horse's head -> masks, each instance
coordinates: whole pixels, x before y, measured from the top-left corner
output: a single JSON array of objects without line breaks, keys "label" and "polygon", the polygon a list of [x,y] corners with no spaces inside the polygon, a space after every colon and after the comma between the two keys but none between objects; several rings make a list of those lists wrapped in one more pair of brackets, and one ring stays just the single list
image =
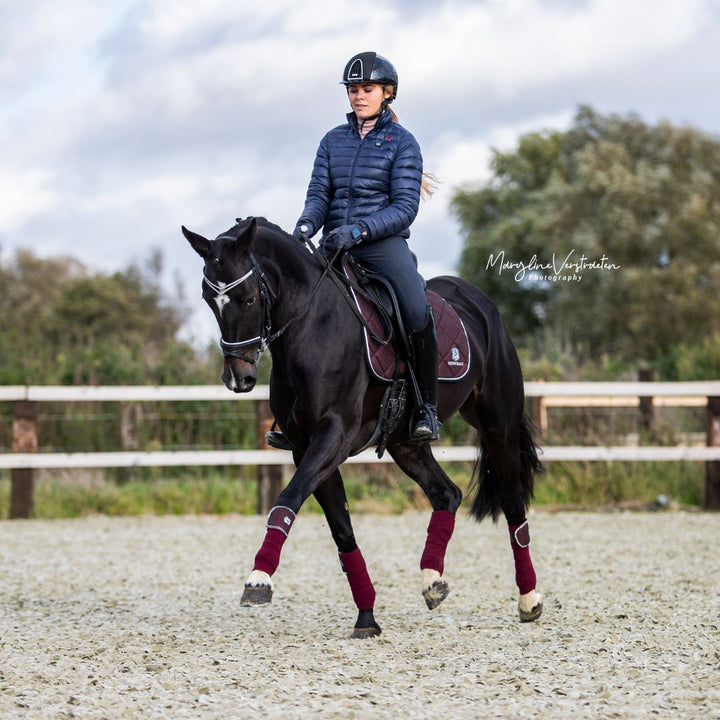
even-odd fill
[{"label": "horse's head", "polygon": [[202,286],[203,297],[215,315],[221,332],[220,344],[224,354],[224,367],[221,379],[229,389],[235,392],[248,392],[254,387],[257,379],[257,362],[269,329],[269,307],[261,272],[252,253],[252,248],[257,230],[257,220],[253,218],[239,223],[212,241],[183,227],[183,233],[193,248],[205,261]]}]

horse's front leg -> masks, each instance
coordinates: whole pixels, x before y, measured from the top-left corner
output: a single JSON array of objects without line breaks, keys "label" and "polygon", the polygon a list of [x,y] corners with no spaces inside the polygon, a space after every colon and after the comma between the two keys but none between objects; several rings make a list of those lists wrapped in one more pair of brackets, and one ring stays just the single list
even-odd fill
[{"label": "horse's front leg", "polygon": [[338,550],[341,567],[347,578],[353,599],[358,610],[358,617],[350,638],[359,639],[371,638],[380,635],[381,629],[374,617],[375,590],[367,569],[364,558],[357,544],[351,522],[345,490],[340,473],[336,470],[314,493],[325,515],[333,538]]},{"label": "horse's front leg", "polygon": [[449,594],[449,584],[443,576],[446,550],[454,530],[456,513],[461,501],[462,495],[460,490],[445,473],[436,461],[429,446],[423,445],[404,444],[388,447],[389,451],[400,468],[419,484],[430,501],[433,509],[428,527],[425,545],[420,561],[420,567],[422,574],[422,593],[428,609],[434,609],[440,605]]},{"label": "horse's front leg", "polygon": [[276,504],[269,512],[266,523],[266,533],[264,541],[254,560],[253,569],[245,583],[240,606],[250,607],[271,603],[273,592],[273,583],[271,578],[278,566],[281,551],[296,515],[290,508],[280,506]]},{"label": "horse's front leg", "polygon": [[260,605],[270,602],[273,594],[272,576],[278,568],[282,549],[302,504],[337,468],[349,456],[339,418],[327,417],[323,423],[318,424],[307,450],[303,453],[295,450],[294,457],[297,469],[288,485],[280,494],[268,515],[265,538],[255,557],[252,570],[246,582],[241,602],[243,606]]}]

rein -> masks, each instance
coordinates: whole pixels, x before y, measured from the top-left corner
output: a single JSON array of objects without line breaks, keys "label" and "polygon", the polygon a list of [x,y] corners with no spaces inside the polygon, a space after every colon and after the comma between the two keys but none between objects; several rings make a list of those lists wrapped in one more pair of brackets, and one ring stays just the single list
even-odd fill
[{"label": "rein", "polygon": [[[224,355],[236,358],[255,366],[258,362],[259,356],[269,345],[283,335],[292,324],[306,315],[310,309],[315,296],[325,278],[329,276],[341,293],[362,325],[376,342],[383,344],[389,343],[392,337],[380,338],[369,326],[351,297],[348,287],[352,287],[357,291],[365,295],[362,289],[354,287],[333,265],[343,250],[339,247],[329,261],[309,239],[306,243],[309,247],[313,256],[323,268],[321,275],[309,293],[305,308],[300,314],[292,316],[279,330],[272,332],[271,310],[278,297],[267,282],[264,272],[254,254],[249,255],[253,266],[244,275],[225,285],[221,286],[211,281],[203,270],[203,281],[216,293],[223,296],[252,277],[257,275],[263,319],[263,324],[259,335],[249,339],[231,342],[221,337],[219,343]],[[253,358],[243,353],[241,349],[251,345],[258,345],[257,352]],[[217,238],[234,240],[234,236],[222,235]]]},{"label": "rein", "polygon": [[[321,275],[313,287],[308,297],[305,308],[301,314],[292,317],[277,331],[268,337],[266,342],[265,347],[282,335],[292,323],[304,317],[309,311],[313,300],[323,280],[327,277],[331,270],[332,262],[325,261],[325,266]],[[320,255],[312,244],[308,241],[313,253],[316,257]],[[339,251],[333,259],[333,262],[339,252]]]},{"label": "rein", "polygon": [[[345,299],[360,323],[374,341],[382,345],[387,345],[392,339],[392,330],[387,338],[381,338],[370,326],[356,305],[348,289],[350,288],[364,297],[375,306],[379,313],[386,315],[383,307],[379,305],[361,288],[352,282],[335,267],[335,261],[344,251],[339,247],[329,261],[309,239],[305,242],[310,248],[313,255],[324,268],[322,279],[328,274],[331,279]],[[387,327],[391,327],[389,320],[386,316]]]}]

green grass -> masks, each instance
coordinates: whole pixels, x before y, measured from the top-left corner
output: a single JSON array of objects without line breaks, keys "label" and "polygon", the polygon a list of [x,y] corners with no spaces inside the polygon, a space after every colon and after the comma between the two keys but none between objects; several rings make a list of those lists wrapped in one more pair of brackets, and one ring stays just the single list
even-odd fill
[{"label": "green grass", "polygon": [[[221,477],[206,479],[191,476],[169,479],[143,480],[131,480],[119,484],[111,481],[73,482],[45,479],[36,483],[34,517],[41,518],[71,518],[100,514],[116,516],[154,514],[221,514],[234,512],[250,514],[256,511],[256,489],[254,481],[236,480]],[[0,482],[0,517],[8,518],[10,487],[10,481],[3,478]]]},{"label": "green grass", "polygon": [[685,506],[698,506],[703,504],[705,470],[703,462],[647,462],[579,463],[549,463],[546,473],[536,479],[535,492],[535,504],[539,506],[556,504],[592,507],[614,504],[635,502],[649,505],[660,495],[664,495],[673,502]]},{"label": "green grass", "polygon": [[[255,513],[257,503],[256,484],[251,472],[224,471],[206,468],[169,478],[162,470],[124,475],[100,473],[78,477],[66,472],[59,474],[43,473],[36,483],[34,516],[40,518],[71,518],[97,514],[115,515]],[[534,506],[570,505],[586,508],[633,502],[650,504],[660,493],[682,506],[702,505],[704,488],[704,465],[700,463],[597,463],[551,463],[546,473],[536,479]],[[411,510],[429,509],[429,503],[417,486],[392,465],[347,467],[344,475],[350,510],[355,513],[369,512],[391,514]],[[471,463],[454,463],[445,465],[446,471],[464,492],[469,484],[472,468]],[[9,472],[0,473],[0,518],[8,518],[10,491]],[[303,512],[321,512],[318,505],[311,497],[303,508]]]}]

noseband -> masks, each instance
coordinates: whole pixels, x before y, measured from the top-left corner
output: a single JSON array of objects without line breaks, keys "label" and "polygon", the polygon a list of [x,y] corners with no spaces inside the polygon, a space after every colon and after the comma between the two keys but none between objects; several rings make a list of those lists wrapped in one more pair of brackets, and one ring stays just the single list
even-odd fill
[{"label": "noseband", "polygon": [[[271,320],[270,316],[273,300],[277,298],[268,285],[263,272],[255,256],[251,254],[252,267],[247,273],[226,285],[220,286],[209,279],[203,270],[203,280],[218,296],[223,296],[249,279],[253,276],[257,276],[263,321],[259,335],[249,339],[231,342],[226,340],[221,336],[219,343],[225,357],[231,357],[239,359],[256,367],[260,354],[274,338],[271,334]],[[259,345],[254,357],[244,354],[241,349],[255,344]],[[220,236],[233,240],[232,236]]]}]

